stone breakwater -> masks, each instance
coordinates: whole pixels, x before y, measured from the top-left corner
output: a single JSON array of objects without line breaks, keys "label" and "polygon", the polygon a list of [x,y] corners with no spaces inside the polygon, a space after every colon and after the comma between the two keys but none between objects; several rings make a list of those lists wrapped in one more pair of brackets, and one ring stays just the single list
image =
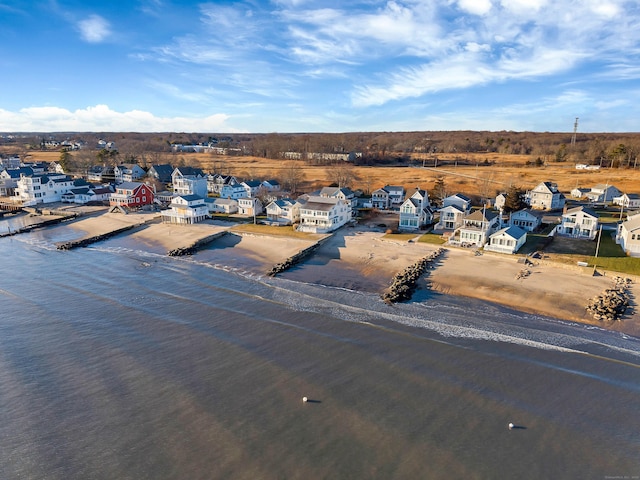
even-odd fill
[{"label": "stone breakwater", "polygon": [[614,286],[605,290],[602,294],[592,298],[589,302],[586,307],[587,312],[591,314],[594,319],[604,321],[612,321],[619,320],[621,316],[625,313],[629,305],[630,298],[629,287],[632,282],[630,278],[614,277]]},{"label": "stone breakwater", "polygon": [[98,235],[64,243],[57,246],[57,250],[69,250],[80,247],[85,247],[91,244],[107,239],[125,232],[140,226],[141,225],[130,225],[102,234]]},{"label": "stone breakwater", "polygon": [[9,230],[5,232],[0,233],[0,237],[11,236],[15,235],[29,232],[33,230],[61,223],[75,218],[75,215],[68,215],[63,217],[45,220],[29,225],[20,228],[15,230]]},{"label": "stone breakwater", "polygon": [[199,249],[205,245],[210,243],[215,240],[227,234],[229,232],[223,231],[200,239],[188,246],[183,247],[179,247],[168,251],[167,254],[169,256],[181,256],[192,255],[196,253]]},{"label": "stone breakwater", "polygon": [[283,262],[278,263],[273,266],[266,274],[269,276],[274,276],[285,271],[299,263],[314,253],[324,242],[328,240],[332,236],[329,236],[323,239],[322,239],[310,246],[302,250],[296,254],[288,258]]},{"label": "stone breakwater", "polygon": [[406,268],[403,272],[398,273],[394,276],[391,286],[380,296],[386,304],[390,304],[410,299],[416,287],[416,282],[432,264],[436,260],[447,250],[443,248],[439,249]]}]

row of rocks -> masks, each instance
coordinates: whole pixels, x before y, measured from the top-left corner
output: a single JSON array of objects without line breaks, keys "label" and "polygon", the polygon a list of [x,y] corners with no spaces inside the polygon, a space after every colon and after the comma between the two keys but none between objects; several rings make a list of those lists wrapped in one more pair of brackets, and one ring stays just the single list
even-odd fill
[{"label": "row of rocks", "polygon": [[521,279],[526,278],[531,275],[531,271],[525,268],[519,271],[515,278],[517,279]]},{"label": "row of rocks", "polygon": [[605,290],[603,293],[590,299],[586,307],[587,312],[591,314],[596,320],[605,321],[612,321],[619,320],[622,315],[626,312],[630,302],[630,298],[629,287],[632,282],[630,278],[614,277],[614,286]]},{"label": "row of rocks", "polygon": [[322,242],[320,241],[307,248],[302,250],[293,256],[288,258],[283,262],[278,263],[273,266],[266,274],[269,276],[274,276],[287,270],[291,268],[312,254],[316,250],[318,249]]},{"label": "row of rocks", "polygon": [[438,250],[423,258],[414,264],[409,266],[402,272],[396,274],[393,278],[391,286],[380,296],[386,304],[390,304],[410,299],[416,287],[416,283],[430,265],[445,252],[445,248],[439,248]]},{"label": "row of rocks", "polygon": [[192,245],[184,247],[179,247],[168,251],[167,254],[169,256],[181,256],[192,255],[197,253],[198,249],[205,245],[222,236],[228,234],[225,230],[196,241]]},{"label": "row of rocks", "polygon": [[112,237],[138,226],[136,225],[128,225],[130,226],[123,227],[119,229],[102,234],[90,237],[64,243],[57,246],[57,249],[62,250],[69,250],[80,247],[85,247],[89,245]]},{"label": "row of rocks", "polygon": [[67,221],[75,217],[76,216],[72,215],[68,216],[46,220],[41,222],[25,226],[15,230],[10,229],[6,232],[0,233],[0,237],[11,236],[32,231],[33,230],[53,225]]}]

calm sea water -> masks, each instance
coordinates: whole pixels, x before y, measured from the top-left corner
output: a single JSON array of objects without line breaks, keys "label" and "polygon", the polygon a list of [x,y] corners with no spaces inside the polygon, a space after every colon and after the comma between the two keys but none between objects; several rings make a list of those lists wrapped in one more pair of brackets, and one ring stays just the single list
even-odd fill
[{"label": "calm sea water", "polygon": [[[480,302],[426,294],[409,304],[386,306],[377,295],[265,277],[225,262],[225,250],[211,249],[189,258],[169,258],[158,252],[140,250],[130,239],[119,237],[87,248],[64,252],[55,250],[53,242],[71,239],[70,229],[59,226],[0,240],[0,479],[102,479],[321,478],[566,479],[640,476],[640,340],[620,334],[515,312]],[[507,429],[511,421],[521,428]]]}]

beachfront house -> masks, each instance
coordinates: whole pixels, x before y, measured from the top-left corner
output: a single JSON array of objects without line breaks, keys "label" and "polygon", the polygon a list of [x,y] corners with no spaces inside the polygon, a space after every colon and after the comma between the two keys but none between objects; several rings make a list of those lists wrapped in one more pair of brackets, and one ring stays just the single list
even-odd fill
[{"label": "beachfront house", "polygon": [[351,208],[343,199],[336,197],[308,196],[306,202],[300,205],[300,222],[297,228],[299,231],[313,233],[327,233],[335,230],[346,224],[351,218]]},{"label": "beachfront house", "polygon": [[267,219],[271,222],[284,225],[296,223],[299,219],[300,215],[300,204],[297,202],[289,198],[281,198],[272,201],[267,205],[266,210]]},{"label": "beachfront house", "polygon": [[603,184],[599,184],[593,187],[592,187],[590,191],[586,193],[586,197],[590,202],[597,203],[607,203],[612,202],[614,198],[622,195],[622,192],[613,185]]},{"label": "beachfront house", "polygon": [[177,195],[197,195],[203,198],[207,197],[208,193],[207,188],[207,177],[201,169],[192,167],[176,167],[172,173],[172,181],[174,193]]},{"label": "beachfront house", "polygon": [[568,210],[562,214],[561,222],[556,228],[556,234],[576,238],[594,240],[599,226],[597,214],[591,209],[583,206],[579,206]]},{"label": "beachfront house", "polygon": [[385,186],[372,192],[371,202],[373,208],[382,209],[380,210],[396,209],[400,207],[404,201],[405,193],[404,187],[400,186],[386,185]]},{"label": "beachfront house", "polygon": [[150,205],[154,203],[154,194],[152,188],[145,184],[138,182],[125,182],[116,186],[116,191],[109,196],[109,202],[110,206],[134,208]]},{"label": "beachfront house", "polygon": [[237,199],[238,205],[238,215],[249,216],[249,217],[259,215],[263,213],[264,209],[262,202],[258,198],[254,197],[246,197]]},{"label": "beachfront house", "polygon": [[29,206],[44,203],[60,202],[63,194],[75,187],[73,179],[69,176],[64,174],[40,174],[26,175],[23,173],[17,181],[15,191],[15,200],[22,203],[25,206]]},{"label": "beachfront house", "polygon": [[458,228],[463,224],[463,220],[467,212],[463,210],[460,206],[452,204],[439,209],[439,221],[434,225],[434,230],[440,232],[453,231]]},{"label": "beachfront house", "polygon": [[416,231],[425,227],[433,222],[434,215],[434,211],[431,206],[427,191],[417,187],[413,194],[403,202],[400,208],[399,221],[399,229],[405,231]]},{"label": "beachfront house", "polygon": [[7,168],[1,171],[0,172],[0,196],[8,196],[12,197],[15,196],[15,190],[17,187],[17,182],[21,179],[21,175],[32,176],[34,172],[31,167],[19,167],[15,168]]},{"label": "beachfront house", "polygon": [[238,201],[234,199],[221,198],[217,197],[208,197],[204,199],[204,200],[210,214],[216,213],[221,214],[233,214],[238,212]]},{"label": "beachfront house", "polygon": [[623,193],[622,195],[618,196],[613,199],[613,204],[629,209],[633,209],[640,208],[640,195],[633,193]]},{"label": "beachfront house", "polygon": [[558,191],[557,184],[550,182],[540,182],[534,189],[527,191],[524,197],[524,200],[527,205],[534,209],[547,210],[554,210],[563,208],[565,203],[565,198],[563,194]]},{"label": "beachfront house", "polygon": [[510,226],[501,229],[490,235],[488,243],[484,246],[484,250],[507,254],[514,254],[525,244],[527,237],[527,232],[519,227],[515,226]]},{"label": "beachfront house", "polygon": [[484,208],[475,211],[464,217],[463,224],[454,234],[449,240],[449,244],[467,247],[483,247],[488,240],[489,236],[499,228],[500,224],[500,216],[498,212]]},{"label": "beachfront house", "polygon": [[542,220],[542,215],[538,214],[537,212],[530,209],[523,209],[515,212],[510,213],[508,222],[509,226],[516,226],[528,232],[532,232],[541,226]]},{"label": "beachfront house", "polygon": [[616,243],[620,245],[624,252],[628,255],[635,257],[640,256],[640,213],[627,217],[627,220],[619,224],[616,234]]},{"label": "beachfront house", "polygon": [[61,200],[64,203],[73,203],[78,204],[97,203],[108,202],[110,196],[113,191],[110,187],[101,186],[99,187],[95,187],[91,185],[81,185],[83,186],[78,186],[71,189],[62,195]]},{"label": "beachfront house", "polygon": [[168,210],[162,212],[162,223],[181,224],[186,225],[201,222],[209,217],[209,211],[203,197],[196,195],[178,195],[173,198]]}]

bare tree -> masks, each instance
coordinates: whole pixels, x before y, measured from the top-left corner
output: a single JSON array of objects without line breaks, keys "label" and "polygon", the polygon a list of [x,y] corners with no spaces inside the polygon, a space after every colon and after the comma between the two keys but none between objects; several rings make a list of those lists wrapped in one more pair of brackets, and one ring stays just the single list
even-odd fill
[{"label": "bare tree", "polygon": [[296,161],[292,161],[280,170],[279,174],[280,180],[284,188],[290,192],[293,193],[297,192],[300,184],[305,180],[305,176],[303,171],[300,167]]},{"label": "bare tree", "polygon": [[346,163],[340,163],[342,164],[337,164],[330,167],[327,172],[327,176],[331,182],[331,183],[336,185],[340,188],[347,187],[351,187],[356,177],[354,169],[352,164]]}]

